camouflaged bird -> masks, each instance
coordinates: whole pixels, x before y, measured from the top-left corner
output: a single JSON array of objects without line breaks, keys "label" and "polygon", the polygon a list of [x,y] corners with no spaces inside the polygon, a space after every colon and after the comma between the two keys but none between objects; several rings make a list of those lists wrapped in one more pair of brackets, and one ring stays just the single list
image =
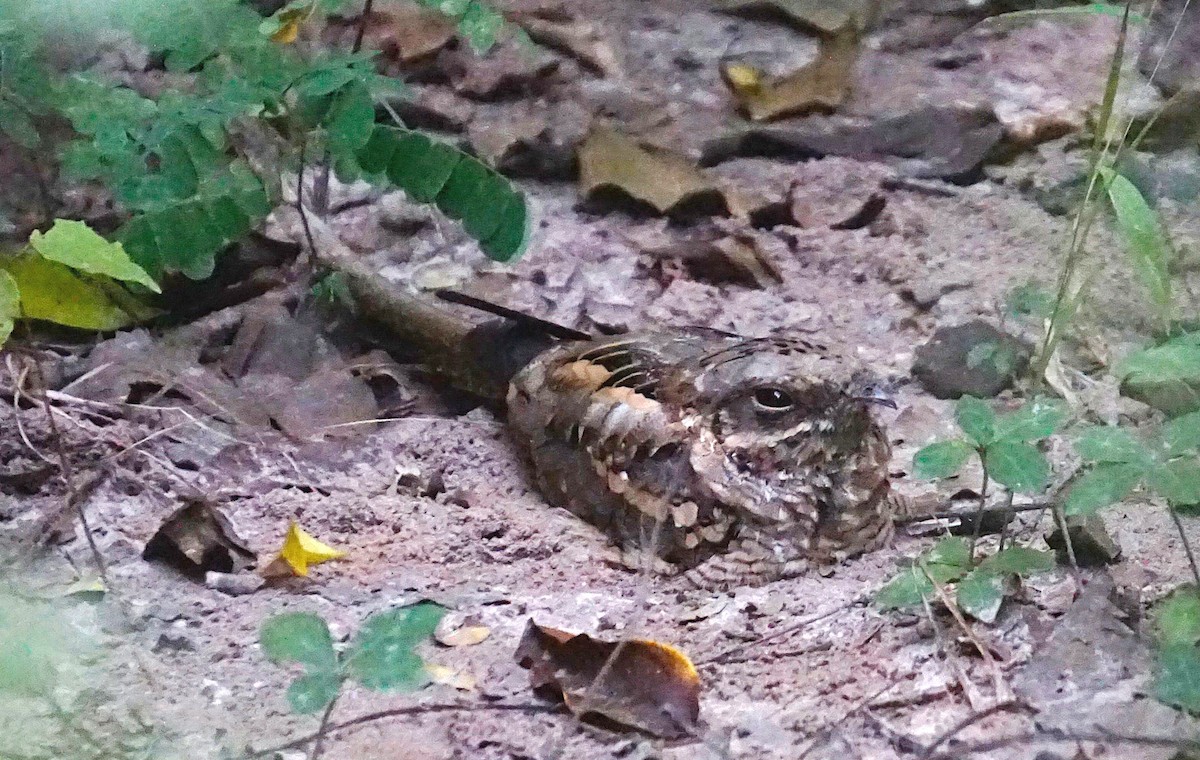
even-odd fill
[{"label": "camouflaged bird", "polygon": [[797,574],[814,564],[829,564],[880,546],[892,533],[892,503],[888,473],[891,445],[871,411],[872,404],[889,402],[875,391],[852,361],[800,339],[746,338],[702,327],[595,337],[461,296],[453,297],[503,317],[476,325],[420,299],[386,292],[370,279],[349,278],[359,303],[382,299],[387,305],[368,309],[419,346],[425,363],[461,388],[505,403],[511,435],[527,455],[544,498],[602,529],[624,550],[653,547],[660,571],[683,572],[704,585],[761,582]]}]

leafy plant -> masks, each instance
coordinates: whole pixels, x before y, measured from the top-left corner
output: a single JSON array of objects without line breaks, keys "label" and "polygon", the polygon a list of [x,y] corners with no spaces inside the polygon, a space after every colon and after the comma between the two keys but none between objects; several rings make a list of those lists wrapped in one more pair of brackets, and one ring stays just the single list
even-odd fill
[{"label": "leafy plant", "polygon": [[[984,472],[979,507],[981,516],[990,482],[994,480],[1012,492],[1038,492],[1046,485],[1050,470],[1048,461],[1034,443],[1053,434],[1066,417],[1061,403],[1039,397],[1011,413],[998,416],[988,403],[970,396],[961,398],[956,406],[956,420],[965,437],[936,442],[919,450],[914,457],[914,474],[918,477],[940,479],[956,475],[973,455],[979,458]],[[975,549],[979,523],[971,540],[953,536],[942,540],[915,560],[911,567],[885,585],[876,595],[876,603],[884,608],[899,608],[922,605],[935,596],[936,585],[956,584],[956,603],[962,610],[987,623],[994,620],[1004,596],[1006,583],[1011,578],[1049,570],[1054,566],[1053,554],[1015,546],[1004,548],[987,558],[976,560]]]},{"label": "leafy plant", "polygon": [[1200,640],[1200,592],[1194,585],[1179,588],[1156,606],[1156,641],[1158,648],[1156,695],[1161,701],[1192,713],[1200,713],[1200,649],[1196,648]]},{"label": "leafy plant", "polygon": [[[277,664],[300,663],[306,672],[294,680],[288,689],[287,697],[292,710],[300,715],[325,711],[321,727],[323,732],[344,683],[353,680],[370,689],[383,691],[417,689],[426,682],[424,661],[412,650],[431,635],[446,610],[435,604],[423,602],[377,613],[366,619],[352,642],[346,649],[339,651],[335,648],[328,626],[322,618],[312,613],[287,613],[274,616],[265,622],[260,632],[260,643],[268,659]],[[318,755],[321,738],[319,734],[311,757]]]},{"label": "leafy plant", "polygon": [[[212,273],[217,253],[244,235],[280,202],[285,173],[303,173],[308,158],[323,155],[342,180],[365,178],[376,184],[392,183],[420,202],[431,203],[461,222],[489,254],[504,261],[517,256],[525,245],[528,222],[523,197],[501,176],[458,149],[404,129],[375,125],[375,101],[397,92],[396,82],[375,73],[371,52],[304,51],[295,42],[300,27],[352,4],[346,0],[291,2],[266,22],[240,0],[138,2],[126,0],[108,6],[105,24],[130,30],[151,50],[160,54],[181,83],[151,100],[116,84],[81,74],[53,75],[44,63],[46,35],[18,3],[0,1],[0,115],[4,130],[21,143],[61,155],[63,171],[80,180],[99,181],[109,189],[129,218],[114,235],[135,263],[156,279],[174,271],[199,280]],[[503,18],[479,2],[426,3],[453,16],[478,50],[488,48],[503,25]],[[50,132],[38,134],[38,116],[57,113],[69,122],[75,134],[49,147]]]}]

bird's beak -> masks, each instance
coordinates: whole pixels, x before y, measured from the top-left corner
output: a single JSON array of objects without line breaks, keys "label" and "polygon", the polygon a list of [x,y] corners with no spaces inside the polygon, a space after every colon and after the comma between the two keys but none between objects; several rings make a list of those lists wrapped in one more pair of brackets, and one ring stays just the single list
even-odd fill
[{"label": "bird's beak", "polygon": [[881,388],[877,387],[870,387],[863,395],[856,397],[860,400],[869,403],[881,405],[896,410],[898,406],[892,395]]}]

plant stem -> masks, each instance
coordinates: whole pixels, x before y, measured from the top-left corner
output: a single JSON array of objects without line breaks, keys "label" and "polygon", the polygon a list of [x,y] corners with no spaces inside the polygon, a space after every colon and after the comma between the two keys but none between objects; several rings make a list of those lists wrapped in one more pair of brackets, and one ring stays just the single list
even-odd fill
[{"label": "plant stem", "polygon": [[975,562],[976,546],[981,533],[982,522],[986,507],[987,492],[989,485],[989,474],[984,455],[984,448],[978,449],[982,468],[982,484],[972,534],[969,551],[969,556],[972,566]]},{"label": "plant stem", "polygon": [[1168,511],[1174,523],[1179,534],[1197,586],[1200,587],[1200,569],[1181,520],[1176,510],[1172,505],[1168,504]]},{"label": "plant stem", "polygon": [[318,760],[322,752],[325,738],[332,713],[341,695],[340,690],[330,702],[323,713],[314,741],[313,745],[307,760]]}]

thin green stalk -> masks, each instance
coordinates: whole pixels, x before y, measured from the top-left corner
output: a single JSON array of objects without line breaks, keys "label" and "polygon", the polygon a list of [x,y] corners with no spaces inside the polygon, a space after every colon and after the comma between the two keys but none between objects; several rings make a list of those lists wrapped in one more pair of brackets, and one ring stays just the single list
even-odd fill
[{"label": "thin green stalk", "polygon": [[331,715],[341,695],[340,690],[337,695],[330,701],[324,712],[311,750],[307,760],[319,760],[321,754],[323,750],[324,742]]},{"label": "thin green stalk", "polygon": [[969,556],[972,566],[975,562],[976,546],[981,533],[982,522],[986,507],[986,500],[989,483],[989,474],[982,448],[979,452],[983,473],[978,506],[976,512],[969,552]]}]

